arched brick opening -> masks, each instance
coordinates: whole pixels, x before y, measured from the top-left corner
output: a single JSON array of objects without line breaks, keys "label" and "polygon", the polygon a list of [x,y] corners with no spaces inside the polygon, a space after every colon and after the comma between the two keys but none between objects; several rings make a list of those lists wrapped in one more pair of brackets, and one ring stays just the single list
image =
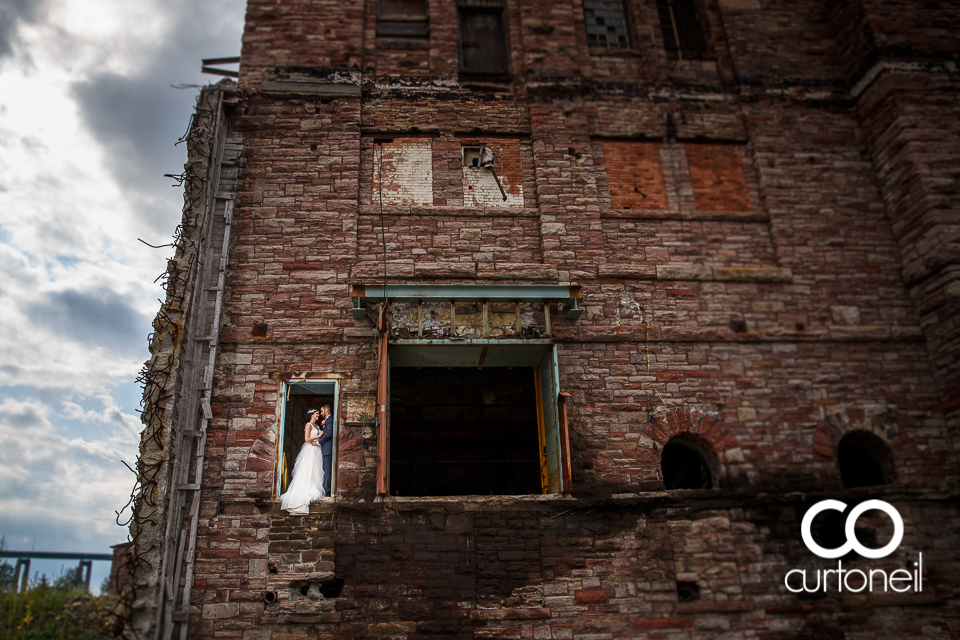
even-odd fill
[{"label": "arched brick opening", "polygon": [[718,475],[719,467],[716,457],[702,439],[688,434],[679,434],[666,443],[661,452],[661,474],[666,490],[691,489],[709,489],[715,486],[714,478]]},{"label": "arched brick opening", "polygon": [[[682,447],[700,456],[705,464],[710,476],[709,486],[715,488],[722,485],[727,475],[727,465],[730,460],[742,460],[739,444],[721,421],[719,411],[703,408],[676,407],[655,410],[647,434],[653,440],[661,466],[663,461],[662,452],[667,445],[672,442],[678,447]],[[675,449],[682,456],[685,452],[680,449]]]},{"label": "arched brick opening", "polygon": [[848,432],[840,439],[837,449],[837,460],[844,488],[853,488],[889,484],[895,481],[892,450],[887,443],[872,433],[861,430]]},{"label": "arched brick opening", "polygon": [[897,482],[896,459],[893,452],[898,451],[902,456],[908,444],[904,441],[906,435],[899,425],[908,418],[891,407],[883,405],[841,406],[825,407],[821,409],[822,419],[815,432],[813,442],[813,453],[816,460],[834,464],[844,488],[851,488]]}]

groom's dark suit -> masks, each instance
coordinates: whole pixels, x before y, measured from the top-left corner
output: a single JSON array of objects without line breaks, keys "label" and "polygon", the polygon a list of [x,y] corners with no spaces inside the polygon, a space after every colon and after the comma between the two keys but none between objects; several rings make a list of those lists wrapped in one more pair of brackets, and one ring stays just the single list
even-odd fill
[{"label": "groom's dark suit", "polygon": [[333,428],[333,416],[328,416],[324,421],[322,426],[323,430],[322,434],[317,441],[321,449],[323,472],[324,474],[323,483],[324,496],[330,496],[331,483],[332,450]]}]

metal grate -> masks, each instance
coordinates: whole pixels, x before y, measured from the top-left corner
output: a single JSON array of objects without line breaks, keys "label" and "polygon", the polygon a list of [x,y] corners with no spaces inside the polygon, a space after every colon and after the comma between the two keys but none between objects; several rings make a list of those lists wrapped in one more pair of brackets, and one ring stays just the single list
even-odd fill
[{"label": "metal grate", "polygon": [[630,48],[630,42],[626,20],[626,16],[620,0],[584,0],[584,10],[586,29],[589,46],[597,48]]}]

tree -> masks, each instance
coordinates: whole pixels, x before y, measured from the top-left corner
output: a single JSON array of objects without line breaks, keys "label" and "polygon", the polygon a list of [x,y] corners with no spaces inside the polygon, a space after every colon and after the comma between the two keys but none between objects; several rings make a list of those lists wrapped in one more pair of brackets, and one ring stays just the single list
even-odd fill
[{"label": "tree", "polygon": [[[16,576],[15,567],[4,561],[0,566],[0,591],[16,590]],[[0,539],[0,551],[6,551],[7,547],[4,535]]]}]

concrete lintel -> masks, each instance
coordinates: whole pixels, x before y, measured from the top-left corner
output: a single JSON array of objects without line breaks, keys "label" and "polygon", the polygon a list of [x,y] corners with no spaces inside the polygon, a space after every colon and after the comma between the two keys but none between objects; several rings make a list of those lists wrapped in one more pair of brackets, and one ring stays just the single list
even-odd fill
[{"label": "concrete lintel", "polygon": [[369,301],[380,301],[386,297],[395,302],[442,301],[474,302],[487,300],[492,301],[565,302],[570,299],[581,299],[581,288],[577,285],[489,285],[467,284],[456,285],[446,284],[391,284],[386,287],[386,293],[382,284],[353,284],[352,289],[352,298],[365,298]]},{"label": "concrete lintel", "polygon": [[357,84],[328,83],[295,81],[264,81],[260,87],[261,94],[265,95],[281,97],[295,96],[324,97],[336,98],[341,97],[361,97],[361,87]]}]

